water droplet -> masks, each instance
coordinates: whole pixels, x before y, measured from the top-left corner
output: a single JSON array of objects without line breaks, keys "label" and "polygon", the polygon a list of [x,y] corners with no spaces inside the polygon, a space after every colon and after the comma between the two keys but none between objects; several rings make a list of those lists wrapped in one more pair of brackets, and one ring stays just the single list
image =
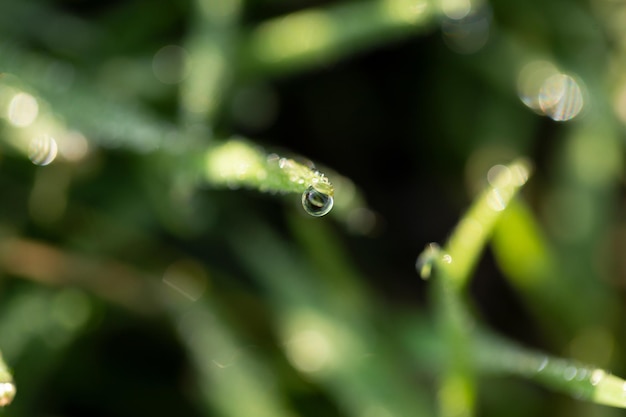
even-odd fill
[{"label": "water droplet", "polygon": [[537,369],[537,372],[540,372],[544,370],[548,364],[549,361],[547,357],[544,357],[539,365]]},{"label": "water droplet", "polygon": [[426,247],[419,255],[416,261],[416,269],[419,275],[424,279],[428,279],[430,276],[435,258],[440,252],[440,248],[438,244],[434,243],[429,243]]},{"label": "water droplet", "polygon": [[591,385],[595,386],[599,384],[606,374],[603,370],[599,369],[595,369],[591,375],[590,380]]},{"label": "water droplet", "polygon": [[495,211],[501,211],[505,209],[507,203],[504,197],[501,192],[499,188],[493,188],[487,196],[487,203],[490,208]]},{"label": "water droplet", "polygon": [[564,371],[563,376],[566,381],[570,381],[573,380],[577,373],[577,371],[576,367],[572,366],[568,366]]},{"label": "water droplet", "polygon": [[577,373],[576,378],[577,381],[582,381],[588,376],[589,372],[589,370],[585,368],[583,368]]},{"label": "water droplet", "polygon": [[311,215],[316,217],[320,217],[330,212],[333,206],[333,197],[317,190],[313,187],[309,187],[302,195],[302,204],[306,212]]}]

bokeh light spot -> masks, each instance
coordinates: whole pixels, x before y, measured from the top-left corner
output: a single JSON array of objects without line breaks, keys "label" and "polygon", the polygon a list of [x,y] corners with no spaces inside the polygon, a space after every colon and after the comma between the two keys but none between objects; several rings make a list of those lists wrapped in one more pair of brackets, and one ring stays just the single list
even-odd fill
[{"label": "bokeh light spot", "polygon": [[498,164],[489,169],[487,175],[487,179],[490,185],[494,186],[498,185],[495,180],[499,177],[500,185],[504,185],[509,184],[512,180],[512,175],[511,170],[507,167],[503,165]]},{"label": "bokeh light spot", "polygon": [[158,50],[153,57],[152,64],[153,73],[158,80],[165,84],[177,84],[186,78],[189,73],[189,53],[183,48],[176,45],[167,45]]},{"label": "bokeh light spot", "polygon": [[404,22],[411,24],[414,24],[427,15],[428,2],[421,0],[384,0],[382,4],[382,13],[389,19],[393,21]]},{"label": "bokeh light spot", "polygon": [[539,104],[542,111],[548,116],[556,121],[567,121],[572,119],[578,115],[583,107],[583,94],[578,82],[568,75],[562,74],[556,74],[545,80],[540,90],[539,97]]},{"label": "bokeh light spot", "polygon": [[7,118],[11,124],[17,127],[26,127],[32,124],[37,117],[39,112],[39,108],[37,100],[31,95],[26,93],[20,92],[11,99],[8,110]]},{"label": "bokeh light spot", "polygon": [[4,382],[0,384],[0,407],[3,407],[11,403],[16,393],[16,389],[14,384],[10,382]]},{"label": "bokeh light spot", "polygon": [[506,207],[506,200],[502,194],[501,190],[497,188],[492,188],[489,192],[487,196],[487,203],[490,208],[495,211],[503,211]]},{"label": "bokeh light spot", "polygon": [[70,131],[58,137],[58,150],[63,158],[69,161],[76,162],[82,160],[87,154],[89,150],[88,142],[82,133],[75,131]]},{"label": "bokeh light spot", "polygon": [[331,350],[330,342],[321,332],[313,330],[305,330],[296,334],[286,345],[286,353],[290,361],[294,367],[303,372],[315,372],[321,370],[330,358]]},{"label": "bokeh light spot", "polygon": [[91,312],[91,306],[89,298],[81,291],[73,289],[67,289],[58,294],[53,301],[52,310],[53,317],[64,327],[69,330],[75,329],[85,324],[89,317]]},{"label": "bokeh light spot", "polygon": [[260,25],[255,52],[260,60],[268,62],[277,62],[287,58],[297,57],[321,50],[329,45],[335,36],[334,22],[325,13],[318,11],[307,11],[285,16],[282,20]]},{"label": "bokeh light spot", "polygon": [[469,0],[440,0],[440,6],[442,13],[446,16],[451,19],[458,20],[467,17],[471,10],[471,4]]},{"label": "bokeh light spot", "polygon": [[518,76],[517,84],[518,94],[522,102],[528,107],[539,114],[543,114],[539,100],[540,92],[546,80],[555,75],[560,73],[554,65],[547,61],[540,60],[531,62],[523,67]]},{"label": "bokeh light spot", "polygon": [[31,142],[29,148],[29,158],[35,165],[44,166],[53,162],[57,155],[58,151],[58,147],[54,138],[47,134],[43,134],[34,138]]},{"label": "bokeh light spot", "polygon": [[465,16],[461,18],[447,18],[442,21],[442,31],[444,40],[447,46],[455,52],[462,54],[472,54],[477,52],[485,46],[489,38],[491,15],[490,9],[483,7],[482,8],[473,10]]}]

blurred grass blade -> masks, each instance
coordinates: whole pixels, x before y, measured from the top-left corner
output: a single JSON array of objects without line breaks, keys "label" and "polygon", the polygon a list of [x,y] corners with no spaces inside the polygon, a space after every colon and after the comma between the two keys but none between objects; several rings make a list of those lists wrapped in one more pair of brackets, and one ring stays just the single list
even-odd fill
[{"label": "blurred grass blade", "polygon": [[433,287],[436,319],[439,333],[445,344],[443,348],[446,352],[447,360],[443,370],[439,376],[439,382],[438,397],[440,417],[466,417],[473,416],[475,411],[477,384],[474,367],[471,361],[471,353],[472,339],[471,330],[474,326],[473,319],[463,304],[458,288],[453,287],[444,262],[439,255],[435,260],[435,270],[436,278]]},{"label": "blurred grass blade", "polygon": [[532,379],[548,387],[570,395],[578,399],[615,407],[626,408],[626,380],[617,377],[604,370],[565,359],[553,357],[542,353],[529,350],[492,334],[483,333],[477,338],[475,356],[477,363],[483,370],[501,373],[513,374]]},{"label": "blurred grass blade", "polygon": [[[50,374],[55,370],[55,364],[69,353],[69,347],[83,333],[93,316],[93,302],[84,292],[71,288],[52,290],[33,286],[19,292],[3,305],[0,317],[0,345],[4,355],[11,364],[19,381],[20,393],[9,408],[11,415],[22,416],[34,415],[43,395],[49,391]],[[5,364],[4,364],[0,370],[0,402],[11,401],[16,392]]]},{"label": "blurred grass blade", "polygon": [[254,273],[268,293],[279,320],[278,331],[284,341],[285,353],[291,364],[307,378],[315,381],[326,388],[348,415],[382,415],[396,417],[411,415],[432,415],[428,402],[424,399],[422,390],[409,383],[410,375],[405,374],[404,364],[393,354],[394,350],[375,330],[366,315],[358,315],[332,307],[336,298],[332,287],[325,285],[310,266],[268,229],[257,222],[249,221],[231,234],[231,246],[245,267]]},{"label": "blurred grass blade", "polygon": [[183,123],[188,126],[198,123],[207,123],[213,127],[217,115],[227,90],[232,81],[232,62],[238,23],[241,6],[241,0],[196,0],[194,2],[191,33],[185,44],[190,56],[190,69],[188,75],[181,85],[180,96],[180,105]]},{"label": "blurred grass blade", "polygon": [[[180,146],[181,133],[173,125],[162,121],[136,102],[122,99],[115,100],[107,96],[78,76],[71,76],[64,87],[54,75],[45,77],[41,74],[58,74],[64,71],[74,74],[73,69],[70,65],[57,60],[33,53],[7,41],[0,41],[0,73],[4,73],[0,79],[0,84],[15,88],[27,89],[41,98],[50,105],[50,117],[56,113],[61,114],[68,128],[79,130],[92,142],[104,147],[113,148],[123,147],[138,152],[144,153],[160,148],[175,148]],[[2,98],[9,101],[9,96]]]},{"label": "blurred grass blade", "polygon": [[198,374],[200,393],[207,410],[215,410],[223,417],[255,416],[262,417],[296,417],[283,401],[277,388],[278,384],[272,380],[272,374],[266,367],[264,363],[249,352],[244,352],[232,332],[232,328],[223,323],[209,307],[200,302],[190,305],[179,304],[169,308],[170,317],[190,355],[191,359]]},{"label": "blurred grass blade", "polygon": [[247,74],[257,74],[261,72],[291,72],[313,66],[318,66],[343,56],[399,38],[428,28],[434,24],[434,10],[429,0],[374,0],[363,2],[356,2],[341,4],[324,9],[312,9],[300,11],[264,22],[254,29],[247,40],[244,49],[243,65]]},{"label": "blurred grass blade", "polygon": [[590,308],[588,304],[571,302],[580,296],[580,288],[572,285],[564,278],[565,273],[558,268],[558,262],[553,251],[529,209],[522,201],[515,199],[511,203],[494,229],[491,243],[495,259],[505,276],[513,286],[524,298],[528,307],[545,327],[547,334],[564,342],[572,339],[581,328],[593,326],[603,322],[602,310]]}]

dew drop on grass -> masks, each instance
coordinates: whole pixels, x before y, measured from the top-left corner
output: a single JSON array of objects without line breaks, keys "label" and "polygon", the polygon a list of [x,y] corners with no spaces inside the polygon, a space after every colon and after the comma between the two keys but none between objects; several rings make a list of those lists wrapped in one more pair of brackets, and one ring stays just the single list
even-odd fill
[{"label": "dew drop on grass", "polygon": [[[416,261],[416,269],[421,278],[426,279],[430,277],[432,270],[433,265],[435,261],[435,257],[440,254],[440,248],[438,244],[434,243],[429,243],[426,247],[419,255]],[[450,261],[451,263],[451,256]]]},{"label": "dew drop on grass", "polygon": [[333,197],[317,190],[311,186],[302,195],[302,204],[306,212],[312,216],[319,217],[329,213],[333,206]]}]

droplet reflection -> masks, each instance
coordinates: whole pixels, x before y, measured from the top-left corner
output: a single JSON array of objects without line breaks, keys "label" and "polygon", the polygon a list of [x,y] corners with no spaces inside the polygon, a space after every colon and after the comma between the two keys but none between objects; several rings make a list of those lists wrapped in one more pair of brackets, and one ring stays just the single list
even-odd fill
[{"label": "droplet reflection", "polygon": [[441,252],[439,245],[436,243],[429,243],[423,251],[419,255],[416,261],[415,267],[417,271],[421,278],[426,279],[430,277],[432,270],[433,265],[437,256],[439,256]]},{"label": "droplet reflection", "polygon": [[602,370],[601,369],[597,369],[593,371],[591,375],[590,380],[591,385],[595,386],[599,384],[601,380],[605,377],[606,373]]},{"label": "droplet reflection", "polygon": [[56,141],[50,136],[46,134],[42,134],[44,135],[38,136],[31,141],[29,148],[29,158],[35,165],[44,166],[49,164],[57,157],[58,147]]},{"label": "droplet reflection", "polygon": [[539,101],[540,92],[545,81],[552,76],[560,73],[554,65],[547,61],[533,61],[523,67],[519,74],[517,83],[518,95],[523,103],[534,111],[543,115],[544,113],[541,108]]},{"label": "droplet reflection", "polygon": [[487,195],[487,203],[492,210],[497,211],[503,211],[506,207],[507,203],[507,199],[503,196],[501,191],[497,188],[493,188]]},{"label": "droplet reflection", "polygon": [[302,204],[306,212],[311,215],[316,217],[320,217],[330,212],[333,206],[333,197],[317,190],[311,186],[302,194]]},{"label": "droplet reflection", "polygon": [[331,348],[330,343],[326,336],[320,332],[315,330],[305,330],[296,334],[286,345],[286,350],[287,356],[291,363],[299,370],[303,372],[315,372],[323,369],[331,355]]},{"label": "droplet reflection", "polygon": [[572,119],[580,113],[583,107],[584,101],[581,84],[574,78],[561,72],[551,63],[544,61],[535,61],[525,66],[520,72],[518,79],[518,93],[523,103],[536,112],[547,116],[556,121],[567,121]]},{"label": "droplet reflection", "polygon": [[563,376],[566,381],[570,381],[574,379],[577,373],[577,371],[576,367],[572,366],[567,366],[569,367],[566,367],[563,373]]},{"label": "droplet reflection", "polygon": [[38,102],[32,95],[25,93],[18,93],[10,100],[7,117],[10,123],[17,127],[25,127],[31,125],[37,117],[39,110]]},{"label": "droplet reflection", "polygon": [[583,97],[581,89],[577,82],[570,76],[563,74],[557,74],[548,78],[542,86],[539,96],[539,103],[544,113],[555,121],[565,121],[570,120],[579,114],[583,106]]},{"label": "droplet reflection", "polygon": [[166,45],[154,54],[152,65],[153,73],[158,80],[165,84],[176,84],[185,79],[189,72],[189,53],[183,48],[176,45]]}]

